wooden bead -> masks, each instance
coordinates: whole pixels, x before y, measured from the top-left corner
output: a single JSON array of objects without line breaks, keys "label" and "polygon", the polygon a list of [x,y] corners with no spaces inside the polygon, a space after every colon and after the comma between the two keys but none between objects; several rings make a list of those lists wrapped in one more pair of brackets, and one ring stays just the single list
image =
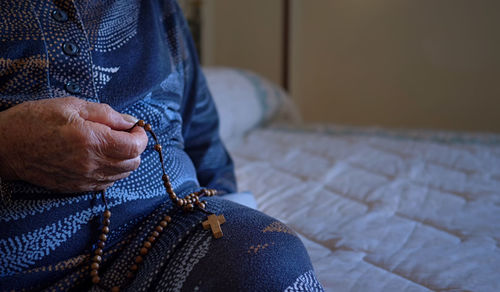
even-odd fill
[{"label": "wooden bead", "polygon": [[94,252],[95,256],[96,255],[102,256],[103,252],[101,248],[97,248]]},{"label": "wooden bead", "polygon": [[180,207],[182,207],[184,204],[184,200],[182,199],[178,199],[176,202],[176,204]]},{"label": "wooden bead", "polygon": [[157,236],[158,238],[159,234],[157,231],[153,231],[151,234],[152,236],[156,238]]},{"label": "wooden bead", "polygon": [[167,221],[163,220],[161,221],[159,222],[161,223],[159,223],[161,227],[166,228],[168,224]]},{"label": "wooden bead", "polygon": [[93,262],[91,265],[91,269],[94,270],[98,270],[99,268],[99,263]]},{"label": "wooden bead", "polygon": [[162,146],[160,144],[156,144],[154,147],[157,152],[161,152],[162,150]]},{"label": "wooden bead", "polygon": [[152,243],[157,239],[153,236],[149,236],[148,238],[148,242]]},{"label": "wooden bead", "polygon": [[139,120],[137,123],[138,126],[143,127],[145,126],[145,121],[143,120]]},{"label": "wooden bead", "polygon": [[171,218],[170,216],[166,215],[165,217],[164,215],[164,220],[168,222],[169,223],[170,223],[172,219]]},{"label": "wooden bead", "polygon": [[152,245],[151,242],[147,241],[146,240],[143,244],[144,247],[149,249],[149,247],[150,249]]},{"label": "wooden bead", "polygon": [[206,208],[206,205],[203,203],[199,203],[198,206],[199,208],[204,209]]},{"label": "wooden bead", "polygon": [[188,211],[192,211],[194,208],[193,204],[191,203],[190,203],[186,205],[186,207]]},{"label": "wooden bead", "polygon": [[98,255],[96,255],[92,258],[93,262],[100,263],[102,259],[102,257]]},{"label": "wooden bead", "polygon": [[98,276],[98,270],[91,270],[90,275],[92,276],[90,277]]},{"label": "wooden bead", "polygon": [[138,264],[143,262],[143,260],[142,256],[137,256],[135,259],[135,263],[137,263]]},{"label": "wooden bead", "polygon": [[147,254],[149,250],[148,249],[143,247],[143,248],[140,249],[140,254],[142,255],[146,255]]},{"label": "wooden bead", "polygon": [[127,274],[127,278],[131,279],[132,278],[135,276],[134,273],[129,271]]},{"label": "wooden bead", "polygon": [[130,270],[133,271],[137,271],[138,267],[138,265],[134,264],[131,266],[130,265]]},{"label": "wooden bead", "polygon": [[104,226],[101,231],[103,232],[101,233],[108,234],[110,230],[108,226]]},{"label": "wooden bead", "polygon": [[155,229],[157,232],[162,232],[163,231],[163,227],[161,226],[156,226]]},{"label": "wooden bead", "polygon": [[105,242],[101,241],[98,242],[98,247],[102,249],[105,247]]},{"label": "wooden bead", "polygon": [[149,123],[144,125],[144,130],[147,131],[151,131],[152,129],[151,125]]},{"label": "wooden bead", "polygon": [[92,283],[97,284],[101,281],[100,280],[99,276],[93,276],[92,279]]},{"label": "wooden bead", "polygon": [[162,176],[162,180],[165,182],[169,182],[169,178],[167,174],[163,174]]},{"label": "wooden bead", "polygon": [[104,242],[108,239],[107,238],[106,234],[101,234],[99,237],[99,239],[103,242]]},{"label": "wooden bead", "polygon": [[171,192],[169,192],[170,199],[175,201],[177,198],[176,194]]},{"label": "wooden bead", "polygon": [[103,225],[105,226],[109,226],[110,224],[110,219],[106,218],[103,220]]},{"label": "wooden bead", "polygon": [[111,288],[111,292],[119,292],[120,291],[120,287],[116,286],[115,286]]},{"label": "wooden bead", "polygon": [[104,218],[105,218],[109,219],[111,216],[111,212],[109,210],[105,210],[103,214]]}]

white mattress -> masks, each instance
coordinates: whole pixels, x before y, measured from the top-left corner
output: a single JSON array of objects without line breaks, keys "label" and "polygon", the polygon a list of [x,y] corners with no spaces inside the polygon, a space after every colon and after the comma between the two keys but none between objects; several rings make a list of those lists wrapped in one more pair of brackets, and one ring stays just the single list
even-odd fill
[{"label": "white mattress", "polygon": [[370,129],[327,127],[306,130],[276,127],[252,131],[243,141],[229,145],[235,161],[240,190],[254,192],[260,210],[285,222],[300,235],[309,252],[319,279],[328,291],[500,291],[500,136],[456,134],[452,133],[404,132]]}]

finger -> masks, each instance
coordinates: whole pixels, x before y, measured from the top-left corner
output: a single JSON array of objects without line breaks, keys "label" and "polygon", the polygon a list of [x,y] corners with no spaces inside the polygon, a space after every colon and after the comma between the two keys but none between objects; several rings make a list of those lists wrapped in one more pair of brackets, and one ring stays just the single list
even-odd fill
[{"label": "finger", "polygon": [[134,117],[127,115],[128,116],[123,115],[116,111],[110,106],[106,104],[87,102],[80,110],[80,115],[83,119],[97,123],[99,123],[107,126],[114,130],[123,131],[131,128],[134,124]]},{"label": "finger", "polygon": [[140,156],[132,159],[113,161],[108,161],[108,163],[102,167],[98,171],[103,174],[107,176],[111,175],[115,175],[126,172],[131,172],[135,170],[139,167],[141,160]]},{"label": "finger", "polygon": [[91,191],[93,192],[106,190],[107,189],[114,185],[114,182],[111,182],[109,183],[95,184],[87,186],[82,186],[81,189],[83,189],[85,191]]},{"label": "finger", "polygon": [[89,121],[91,127],[93,128],[94,134],[97,138],[98,142],[95,146],[97,147],[96,151],[100,153],[105,157],[123,160],[124,159],[132,159],[137,157],[146,149],[148,138],[144,130],[139,127],[134,127],[130,132],[113,130],[101,124],[97,124]]},{"label": "finger", "polygon": [[115,175],[103,176],[101,176],[94,181],[95,183],[100,184],[106,184],[113,183],[119,180],[126,178],[126,177],[130,176],[131,172],[124,172]]}]

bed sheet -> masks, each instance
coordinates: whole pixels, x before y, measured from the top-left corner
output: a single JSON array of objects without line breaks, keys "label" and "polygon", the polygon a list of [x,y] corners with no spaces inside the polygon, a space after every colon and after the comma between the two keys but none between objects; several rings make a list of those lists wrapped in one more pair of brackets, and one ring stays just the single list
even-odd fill
[{"label": "bed sheet", "polygon": [[260,210],[283,221],[295,230],[302,239],[309,252],[318,276],[327,291],[500,291],[500,136],[418,131],[392,131],[374,128],[354,128],[330,126],[321,126],[305,128],[274,126],[251,131],[243,140],[230,143],[229,148],[234,158],[240,190],[254,192]]}]

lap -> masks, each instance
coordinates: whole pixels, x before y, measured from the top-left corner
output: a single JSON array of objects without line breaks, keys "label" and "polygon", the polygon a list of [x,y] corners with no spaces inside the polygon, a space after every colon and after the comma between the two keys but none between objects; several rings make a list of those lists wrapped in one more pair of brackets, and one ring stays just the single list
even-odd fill
[{"label": "lap", "polygon": [[137,235],[119,255],[109,259],[108,263],[103,264],[103,273],[101,286],[95,286],[90,290],[99,291],[106,290],[114,286],[127,287],[120,290],[135,291],[323,291],[316,279],[306,250],[294,231],[281,222],[260,212],[220,198],[209,198],[209,210],[215,213],[224,215],[226,222],[221,225],[224,235],[216,240],[209,230],[203,229],[201,222],[207,218],[202,214],[172,214],[173,221],[160,236],[143,260],[133,279],[126,279],[127,271],[143,241],[151,224],[145,224]]}]

